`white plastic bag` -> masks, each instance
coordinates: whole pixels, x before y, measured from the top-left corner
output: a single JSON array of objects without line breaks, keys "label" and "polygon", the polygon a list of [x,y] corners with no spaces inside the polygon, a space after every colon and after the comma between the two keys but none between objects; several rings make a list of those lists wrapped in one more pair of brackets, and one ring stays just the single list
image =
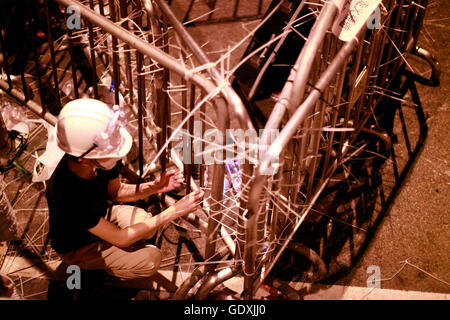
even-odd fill
[{"label": "white plastic bag", "polygon": [[47,136],[48,138],[46,147],[46,151],[39,157],[37,159],[34,165],[32,179],[33,182],[42,182],[49,179],[64,155],[64,151],[58,148],[56,144],[56,139],[54,138],[55,128],[44,120],[38,120],[43,122],[42,123],[47,130]]}]

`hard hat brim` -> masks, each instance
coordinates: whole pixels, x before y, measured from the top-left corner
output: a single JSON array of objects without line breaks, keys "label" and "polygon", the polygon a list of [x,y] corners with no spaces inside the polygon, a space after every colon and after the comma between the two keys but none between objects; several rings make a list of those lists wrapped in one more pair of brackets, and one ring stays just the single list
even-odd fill
[{"label": "hard hat brim", "polygon": [[130,150],[131,149],[133,140],[131,135],[129,133],[125,128],[121,128],[120,131],[122,141],[118,149],[106,153],[100,152],[95,152],[95,148],[92,153],[85,156],[86,159],[94,159],[117,158],[122,158],[126,156]]},{"label": "hard hat brim", "polygon": [[132,136],[129,133],[125,128],[121,128],[121,134],[124,140],[124,142],[118,153],[119,153],[119,157],[125,157],[129,152],[132,146],[133,140]]},{"label": "hard hat brim", "polygon": [[[116,150],[104,152],[94,149],[83,157],[87,159],[95,159],[116,158],[122,158],[126,156],[129,152],[132,146],[133,139],[129,132],[124,128],[120,128],[121,142],[119,146]],[[66,153],[77,157],[83,154],[79,152],[73,152],[67,151],[61,148],[58,143],[57,139],[57,135],[55,133],[54,137],[55,143],[58,148],[59,149]]]}]

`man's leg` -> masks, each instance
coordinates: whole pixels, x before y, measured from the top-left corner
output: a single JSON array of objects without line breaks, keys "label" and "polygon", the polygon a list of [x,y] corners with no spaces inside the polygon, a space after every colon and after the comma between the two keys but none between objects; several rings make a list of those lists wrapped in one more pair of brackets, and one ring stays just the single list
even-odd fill
[{"label": "man's leg", "polygon": [[[121,228],[125,228],[131,225],[139,223],[152,218],[152,214],[148,212],[141,208],[133,206],[125,205],[114,205],[109,211],[105,218],[109,221],[115,224]],[[153,232],[148,238],[152,238],[157,231]]]},{"label": "man's leg", "polygon": [[109,274],[122,279],[131,279],[143,277],[148,277],[154,274],[158,269],[161,262],[161,254],[159,248],[149,245],[136,246],[124,249],[116,247],[104,241],[98,241],[73,252],[63,255],[64,263],[76,265],[85,270],[99,269],[103,269]]},{"label": "man's leg", "polygon": [[[63,259],[66,263],[78,265],[82,269],[103,269],[108,273],[119,278],[126,279],[130,279],[151,276],[157,271],[161,263],[162,258],[159,248],[139,242],[128,248],[118,248],[104,241],[98,241],[70,253],[64,255]],[[112,207],[106,218],[110,221],[116,224],[121,228],[125,228],[129,226],[151,218],[151,214],[140,208],[132,206],[120,205]]]}]

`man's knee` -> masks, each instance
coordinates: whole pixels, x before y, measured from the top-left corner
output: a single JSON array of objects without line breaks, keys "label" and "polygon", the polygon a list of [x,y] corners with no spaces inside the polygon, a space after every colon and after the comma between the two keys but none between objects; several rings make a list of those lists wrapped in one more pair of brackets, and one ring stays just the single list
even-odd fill
[{"label": "man's knee", "polygon": [[114,223],[120,227],[125,228],[130,226],[144,221],[151,218],[152,214],[143,209],[139,207],[127,205],[116,205],[112,207],[112,208],[107,217],[107,220]]},{"label": "man's knee", "polygon": [[109,266],[106,270],[108,273],[119,278],[126,280],[149,277],[156,273],[161,265],[162,257],[160,250],[156,247],[149,245],[144,247],[127,256],[124,262],[124,264]]},{"label": "man's knee", "polygon": [[144,258],[139,273],[144,274],[143,276],[150,276],[157,272],[161,264],[162,258],[161,250],[154,246],[148,245],[143,249],[145,251]]}]

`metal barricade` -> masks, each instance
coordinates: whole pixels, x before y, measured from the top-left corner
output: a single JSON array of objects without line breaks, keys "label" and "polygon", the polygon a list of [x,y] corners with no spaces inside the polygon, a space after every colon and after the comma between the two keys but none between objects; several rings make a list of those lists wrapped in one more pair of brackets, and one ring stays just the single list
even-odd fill
[{"label": "metal barricade", "polygon": [[[375,1],[329,1],[325,3],[298,1],[292,13],[296,14],[306,9],[318,16],[308,34],[303,36],[307,39],[280,92],[265,125],[265,129],[281,129],[280,134],[270,145],[265,158],[256,167],[249,195],[243,271],[245,276],[245,296],[251,298],[278,261],[287,246],[304,255],[315,264],[316,270],[312,279],[318,280],[330,274],[322,252],[318,253],[303,244],[291,241],[299,228],[316,208],[318,203],[333,185],[330,181],[340,175],[348,175],[353,173],[345,167],[363,153],[370,152],[369,143],[375,140],[376,148],[371,152],[381,160],[389,156],[391,145],[390,136],[378,121],[389,106],[381,102],[385,92],[398,92],[394,96],[401,100],[411,84],[411,80],[401,80],[401,76],[407,73],[407,56],[423,50],[416,48],[417,38],[424,16],[426,1],[418,3],[410,1],[383,1],[380,5]],[[366,12],[372,13],[375,7],[379,8],[379,26],[369,25],[368,14],[360,30],[356,29],[349,36],[345,34],[357,20],[363,8],[369,8],[371,3],[376,5]],[[256,93],[265,75],[258,74],[252,87],[242,90],[250,105],[257,105]],[[265,174],[274,159],[280,159],[277,176]],[[431,59],[430,64],[433,70],[432,79],[427,82],[435,86],[438,82],[438,67]],[[261,72],[269,72],[272,61],[260,59]],[[426,127],[422,111],[417,110],[421,128]],[[339,16],[348,5],[349,11],[346,20],[341,21]],[[292,19],[286,27],[293,29],[296,20]],[[342,32],[336,23],[336,16],[343,27]],[[339,217],[328,216],[331,222]],[[402,81],[408,84],[397,88]],[[350,224],[354,229],[359,226]]]},{"label": "metal barricade", "polygon": [[[51,124],[65,103],[79,97],[94,97],[111,104],[123,105],[127,109],[128,127],[134,138],[134,148],[127,158],[126,178],[139,183],[173,165],[185,171],[186,192],[200,187],[207,192],[200,211],[184,219],[203,232],[199,245],[204,252],[196,267],[173,295],[172,299],[183,299],[191,295],[202,300],[223,281],[239,275],[244,279],[244,298],[251,299],[279,261],[286,247],[307,256],[317,269],[311,279],[316,280],[332,273],[321,249],[294,239],[305,220],[315,227],[311,214],[329,195],[339,177],[353,174],[346,166],[361,155],[372,155],[370,165],[389,156],[391,145],[390,136],[378,122],[386,113],[383,98],[395,91],[394,98],[402,99],[407,90],[414,90],[414,81],[436,86],[439,78],[437,63],[425,50],[416,47],[427,1],[392,0],[328,1],[272,1],[234,75],[226,75],[217,68],[218,62],[210,61],[180,20],[187,21],[194,1],[190,2],[183,19],[179,20],[165,0],[145,1],[96,1],[54,0],[37,7],[43,15],[30,19],[38,24],[38,29],[26,28],[22,55],[13,55],[24,68],[17,74],[12,73],[7,39],[0,37],[5,75],[0,81],[1,88]],[[412,54],[424,57],[433,68],[432,78],[424,79],[407,69],[407,56]],[[363,19],[362,25],[349,34],[340,29],[351,28],[352,19]],[[30,96],[29,74],[33,79],[32,87],[39,93],[39,101]],[[166,206],[174,202],[174,197],[162,195],[161,200]],[[232,19],[238,19],[237,10],[239,1],[235,1]],[[263,7],[260,0],[256,5],[258,18]],[[206,1],[212,10],[218,1]],[[329,221],[340,220],[340,216],[328,217]],[[211,162],[204,162],[208,150]],[[274,27],[274,18],[283,23]],[[28,55],[33,63],[24,64]],[[245,138],[255,138],[247,145]],[[424,121],[418,109],[419,121]]]}]

